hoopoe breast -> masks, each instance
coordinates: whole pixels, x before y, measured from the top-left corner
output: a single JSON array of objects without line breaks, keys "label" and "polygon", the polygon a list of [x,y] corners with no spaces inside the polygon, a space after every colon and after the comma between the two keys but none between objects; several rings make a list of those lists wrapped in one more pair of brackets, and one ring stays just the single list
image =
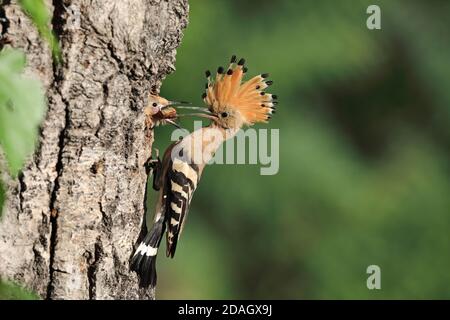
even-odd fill
[{"label": "hoopoe breast", "polygon": [[168,149],[171,155],[165,155],[165,157],[171,156],[170,164],[167,174],[167,183],[169,190],[166,201],[167,215],[166,219],[167,231],[167,256],[173,257],[176,249],[177,242],[185,224],[190,204],[193,194],[196,189],[205,165],[211,160],[217,150],[224,141],[234,135],[236,131],[227,131],[214,126],[210,126],[195,131],[178,142]]}]

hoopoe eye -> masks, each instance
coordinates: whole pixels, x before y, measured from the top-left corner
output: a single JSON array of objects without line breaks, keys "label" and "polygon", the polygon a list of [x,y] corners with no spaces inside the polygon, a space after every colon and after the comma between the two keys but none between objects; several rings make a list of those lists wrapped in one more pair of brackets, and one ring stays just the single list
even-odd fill
[{"label": "hoopoe eye", "polygon": [[155,101],[152,105],[153,107],[157,107],[157,103]]},{"label": "hoopoe eye", "polygon": [[226,112],[222,112],[221,115],[222,118],[226,118],[228,115],[228,113]]}]

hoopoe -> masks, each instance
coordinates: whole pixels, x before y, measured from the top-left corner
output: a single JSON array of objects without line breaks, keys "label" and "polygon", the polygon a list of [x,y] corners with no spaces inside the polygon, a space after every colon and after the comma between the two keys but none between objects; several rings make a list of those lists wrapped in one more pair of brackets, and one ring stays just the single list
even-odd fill
[{"label": "hoopoe", "polygon": [[140,244],[131,260],[131,269],[139,274],[142,286],[155,286],[157,278],[155,262],[157,254],[163,235],[166,230],[166,255],[173,258],[186,220],[193,194],[196,189],[205,166],[212,158],[217,150],[224,141],[231,138],[244,126],[250,126],[259,122],[267,122],[275,111],[278,97],[263,91],[273,83],[267,79],[268,74],[260,74],[242,83],[243,76],[248,71],[244,66],[245,60],[240,58],[239,62],[234,55],[226,72],[222,66],[218,68],[215,79],[211,79],[211,71],[206,71],[207,82],[205,92],[202,97],[208,108],[196,107],[205,113],[190,114],[212,120],[210,125],[197,130],[169,146],[164,155],[162,162],[155,161],[154,189],[159,190],[157,206],[153,226]]}]

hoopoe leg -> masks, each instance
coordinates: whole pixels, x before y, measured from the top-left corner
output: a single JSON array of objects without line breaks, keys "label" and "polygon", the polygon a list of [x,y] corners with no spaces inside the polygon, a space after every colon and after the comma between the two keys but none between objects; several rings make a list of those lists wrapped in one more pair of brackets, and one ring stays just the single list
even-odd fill
[{"label": "hoopoe leg", "polygon": [[152,156],[147,160],[145,164],[147,175],[152,174],[153,174],[153,189],[157,191],[159,191],[160,188],[162,183],[162,165],[161,161],[159,157],[159,150],[155,148],[156,158],[155,160]]}]

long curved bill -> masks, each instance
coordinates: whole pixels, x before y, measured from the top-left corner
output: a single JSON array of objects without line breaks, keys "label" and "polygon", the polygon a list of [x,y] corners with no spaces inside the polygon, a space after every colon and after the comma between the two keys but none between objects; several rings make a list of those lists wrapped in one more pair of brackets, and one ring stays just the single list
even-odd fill
[{"label": "long curved bill", "polygon": [[185,109],[199,111],[199,113],[178,114],[177,117],[197,116],[213,120],[216,120],[217,118],[216,116],[212,114],[208,108],[204,107],[197,106],[193,106],[190,102],[180,101],[169,101],[168,105],[165,107],[172,107],[177,109]]},{"label": "long curved bill", "polygon": [[196,110],[207,113],[210,113],[209,109],[205,107],[191,106],[175,106],[176,109],[185,109]]},{"label": "long curved bill", "polygon": [[182,114],[178,115],[179,117],[186,116],[196,116],[209,119],[212,120],[217,120],[217,116],[209,112],[207,113],[198,113]]},{"label": "long curved bill", "polygon": [[172,107],[181,106],[188,106],[192,104],[190,102],[182,101],[168,101],[168,105],[166,106],[174,106]]},{"label": "long curved bill", "polygon": [[193,105],[189,102],[181,101],[169,101],[167,107],[171,106],[177,109],[183,109],[196,110],[207,113],[210,113],[209,109],[205,107],[195,106],[191,106]]},{"label": "long curved bill", "polygon": [[179,129],[181,129],[183,128],[174,121],[169,119],[164,120],[168,123],[172,124],[174,126]]}]

